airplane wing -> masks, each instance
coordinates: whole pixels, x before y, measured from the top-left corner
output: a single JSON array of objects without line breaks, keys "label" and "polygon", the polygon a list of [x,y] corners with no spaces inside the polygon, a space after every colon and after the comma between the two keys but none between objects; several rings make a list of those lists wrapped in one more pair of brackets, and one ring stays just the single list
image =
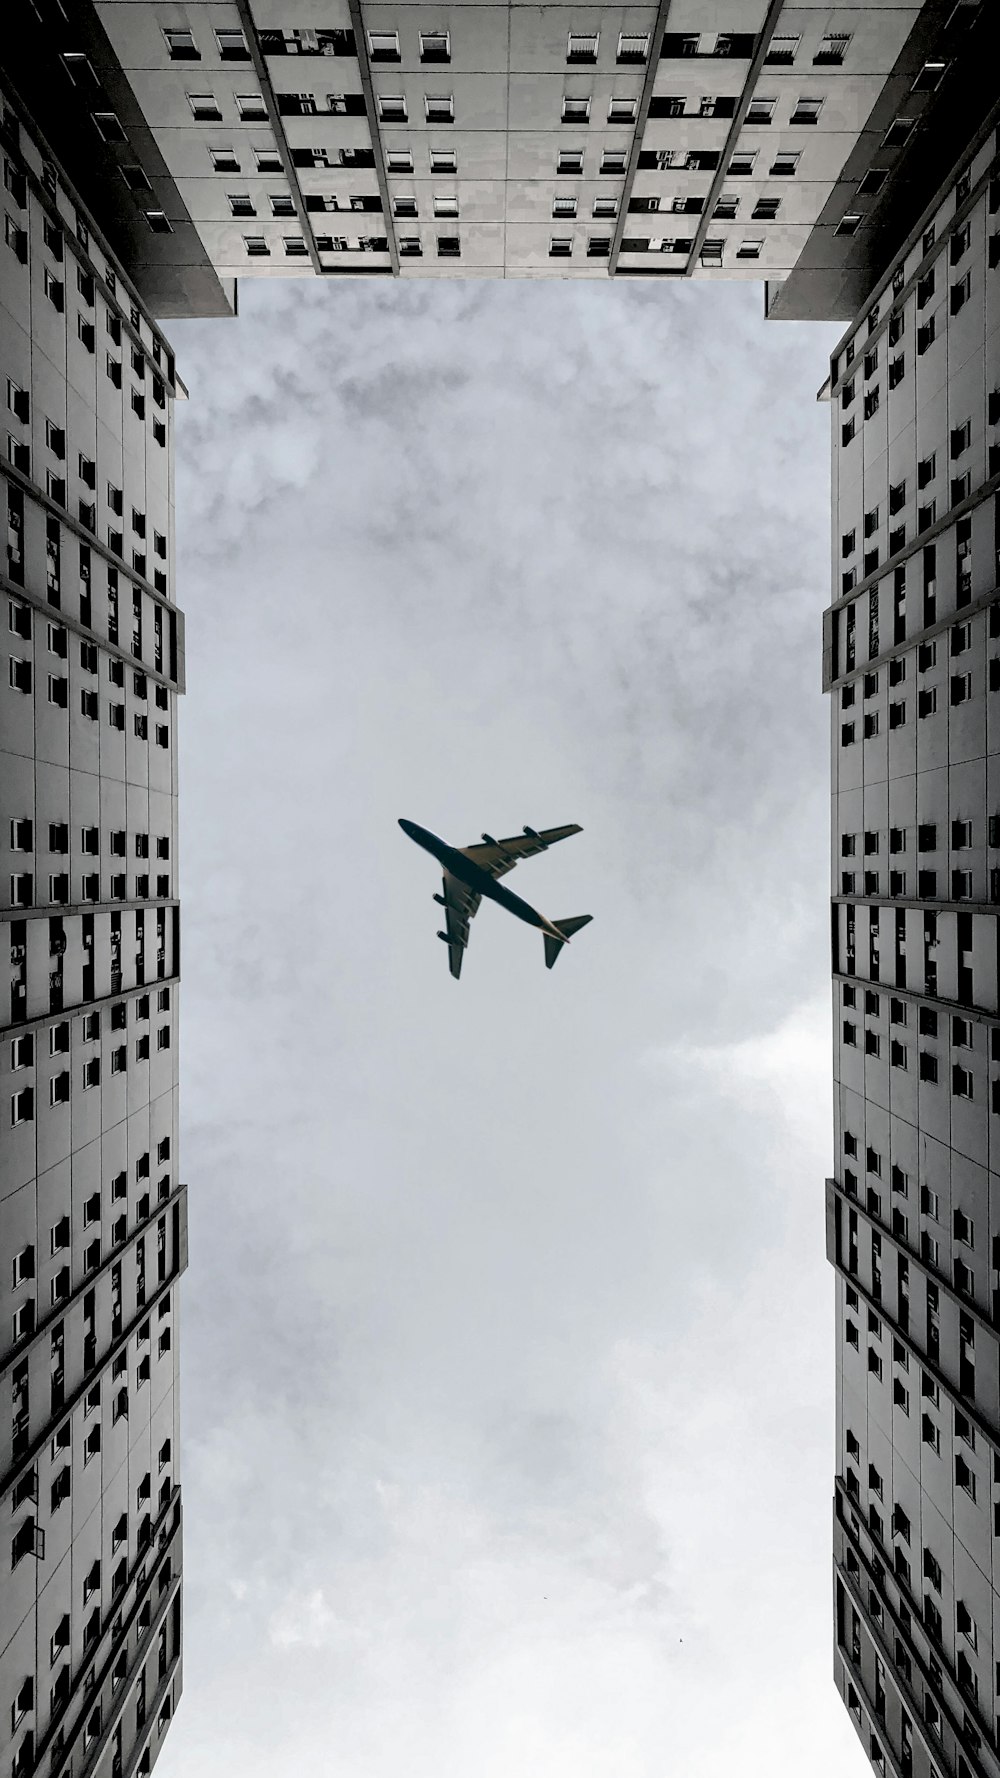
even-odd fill
[{"label": "airplane wing", "polygon": [[460,976],[464,952],[468,943],[469,925],[480,905],[481,897],[446,871],[443,880],[447,939],[449,950],[449,965],[452,974],[457,980]]},{"label": "airplane wing", "polygon": [[497,841],[490,841],[460,849],[463,854],[488,871],[495,878],[503,876],[523,859],[544,851],[559,841],[583,831],[579,824],[570,824],[536,832],[528,828],[520,834]]}]

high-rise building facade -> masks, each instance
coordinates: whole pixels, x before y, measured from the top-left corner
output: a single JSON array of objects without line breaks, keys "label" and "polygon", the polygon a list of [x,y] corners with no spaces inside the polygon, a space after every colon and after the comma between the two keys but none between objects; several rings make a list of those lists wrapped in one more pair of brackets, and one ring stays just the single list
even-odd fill
[{"label": "high-rise building facade", "polygon": [[1000,1772],[1000,588],[1000,107],[994,107],[939,184],[834,354],[829,388],[834,432],[834,601],[826,616],[825,679],[832,698],[835,1175],[827,1185],[827,1245],[837,1273],[838,1453],[834,1526],[837,1683],[876,1771],[918,1778],[995,1778]]},{"label": "high-rise building facade", "polygon": [[173,600],[172,353],[133,285],[26,114],[3,92],[0,119],[4,240],[0,244],[0,497],[5,523],[0,658],[0,1256],[0,1768],[6,1776],[129,1778],[149,1772],[181,1691],[180,1508],[177,1461],[177,1282],[186,1260],[186,1202],[177,1172],[176,1049],[178,938],[175,702],[183,680],[183,628]]},{"label": "high-rise building facade", "polygon": [[988,78],[987,6],[980,0],[888,0],[831,9],[827,0],[671,0],[617,7],[454,0],[430,9],[411,0],[324,0],[282,11],[267,0],[76,0],[35,0],[10,65],[31,106],[59,112],[54,143],[88,143],[87,181],[116,196],[124,258],[142,260],[142,289],[158,314],[227,312],[239,277],[382,273],[426,277],[742,277],[768,280],[771,313],[849,317],[864,297],[872,231],[898,232],[915,145],[947,130],[952,109],[965,110],[969,69],[958,84],[952,74],[970,31],[984,31],[980,78]]}]

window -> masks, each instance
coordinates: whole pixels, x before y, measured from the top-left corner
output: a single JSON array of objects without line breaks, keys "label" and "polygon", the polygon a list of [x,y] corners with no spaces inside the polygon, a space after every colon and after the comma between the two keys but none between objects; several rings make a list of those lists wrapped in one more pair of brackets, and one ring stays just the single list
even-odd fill
[{"label": "window", "polygon": [[956,1064],[952,1070],[952,1091],[954,1096],[971,1100],[973,1096],[973,1076],[971,1071]]},{"label": "window", "polygon": [[613,98],[609,101],[608,114],[608,122],[612,124],[627,124],[635,121],[637,109],[637,101],[617,98]]},{"label": "window", "polygon": [[777,154],[770,168],[771,175],[777,177],[790,177],[795,175],[800,158],[800,151],[782,151]]},{"label": "window", "polygon": [[775,98],[754,96],[751,100],[744,121],[746,125],[769,125],[777,102]]},{"label": "window", "polygon": [[454,99],[452,95],[435,96],[431,95],[425,95],[425,118],[428,123],[443,123],[450,124],[454,122]]},{"label": "window", "polygon": [[61,313],[64,307],[64,284],[50,272],[48,268],[43,267],[43,288],[46,296],[56,310]]},{"label": "window", "polygon": [[200,56],[193,33],[190,29],[178,28],[173,29],[165,28],[163,33],[171,60],[199,60]]},{"label": "window", "polygon": [[567,61],[579,63],[596,63],[599,44],[599,33],[590,34],[574,33],[568,34]]},{"label": "window", "polygon": [[755,259],[760,256],[763,246],[763,238],[744,238],[740,243],[737,253],[737,259]]},{"label": "window", "polygon": [[590,97],[563,96],[561,118],[564,123],[570,122],[585,123],[589,121],[591,105]]},{"label": "window", "polygon": [[208,151],[215,171],[236,172],[240,170],[239,163],[232,147],[210,147]]},{"label": "window", "polygon": [[220,55],[223,60],[238,61],[250,61],[250,56],[243,29],[233,28],[220,29],[216,27],[215,34]]},{"label": "window", "polygon": [[764,197],[757,200],[754,206],[752,214],[754,220],[774,220],[778,215],[781,203],[781,199],[777,197]]},{"label": "window", "polygon": [[369,56],[373,61],[390,62],[398,62],[400,58],[399,37],[397,31],[387,32],[368,31]]},{"label": "window", "polygon": [[957,1455],[955,1459],[955,1485],[965,1490],[974,1501],[976,1498],[976,1479],[974,1473],[963,1456]]},{"label": "window", "polygon": [[758,150],[740,150],[731,157],[728,171],[731,176],[746,177],[752,176]]},{"label": "window", "polygon": [[247,254],[251,257],[265,257],[270,255],[270,250],[265,237],[244,235],[244,242]]},{"label": "window", "polygon": [[[599,170],[601,174],[623,174],[626,168],[627,156],[625,150],[607,149],[603,151]],[[583,156],[581,152],[579,171],[583,172]]]},{"label": "window", "polygon": [[380,121],[390,123],[407,121],[407,109],[405,97],[401,94],[387,95],[383,94],[378,96],[378,109]]},{"label": "window", "polygon": [[457,152],[453,150],[446,150],[430,149],[430,170],[435,173],[457,173]]},{"label": "window", "polygon": [[791,121],[792,125],[813,125],[817,123],[823,104],[823,98],[805,97],[800,97],[792,114]]},{"label": "window", "polygon": [[419,35],[420,47],[420,58],[422,63],[447,63],[451,61],[450,48],[450,34],[446,31],[435,31],[425,32],[421,31]]},{"label": "window", "polygon": [[584,155],[582,150],[578,151],[560,151],[557,160],[557,174],[581,174],[583,170]]},{"label": "window", "polygon": [[222,117],[221,109],[214,95],[210,93],[188,93],[187,98],[190,109],[194,118],[200,121],[221,121]]},{"label": "window", "polygon": [[263,99],[260,93],[234,94],[240,118],[244,121],[254,121],[267,122],[267,110]]},{"label": "window", "polygon": [[571,256],[573,243],[570,236],[551,236],[550,240],[549,253],[550,257],[557,257],[566,258]]},{"label": "window", "polygon": [[826,32],[813,59],[814,65],[829,65],[838,66],[842,64],[851,39],[851,33]]},{"label": "window", "polygon": [[557,197],[553,201],[552,217],[566,219],[575,218],[577,214],[578,201],[576,196]]},{"label": "window", "polygon": [[638,64],[645,63],[648,57],[649,47],[649,35],[645,33],[640,34],[620,33],[618,38],[617,59],[618,63]]}]

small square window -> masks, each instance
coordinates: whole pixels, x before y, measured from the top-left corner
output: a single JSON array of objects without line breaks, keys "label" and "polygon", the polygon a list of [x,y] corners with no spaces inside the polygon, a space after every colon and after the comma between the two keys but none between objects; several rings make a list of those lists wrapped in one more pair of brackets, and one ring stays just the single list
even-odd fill
[{"label": "small square window", "polygon": [[420,60],[425,63],[447,63],[451,61],[450,46],[450,34],[446,31],[422,31],[419,38],[420,44]]},{"label": "small square window", "polygon": [[193,33],[189,28],[164,28],[163,33],[169,54],[172,60],[199,60],[200,56]]},{"label": "small square window", "polygon": [[188,93],[187,98],[190,109],[194,118],[200,121],[221,121],[222,117],[221,109],[214,95],[210,93]]},{"label": "small square window", "polygon": [[268,116],[266,107],[261,93],[234,94],[240,118],[244,121],[266,122]]},{"label": "small square window", "polygon": [[372,61],[381,62],[399,62],[400,56],[399,36],[397,31],[381,32],[369,30],[368,35],[369,54]]},{"label": "small square window", "polygon": [[635,65],[645,63],[648,58],[650,40],[648,33],[623,33],[619,34],[616,60],[620,63]]},{"label": "small square window", "polygon": [[215,34],[221,58],[225,60],[246,62],[250,60],[250,54],[243,30],[238,28],[216,28]]}]

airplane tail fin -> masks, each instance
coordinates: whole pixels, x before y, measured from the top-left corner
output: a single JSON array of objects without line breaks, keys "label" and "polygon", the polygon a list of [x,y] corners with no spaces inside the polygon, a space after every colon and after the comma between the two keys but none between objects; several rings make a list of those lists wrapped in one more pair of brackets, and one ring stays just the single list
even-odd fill
[{"label": "airplane tail fin", "polygon": [[547,968],[552,969],[566,939],[570,938],[573,934],[592,920],[593,916],[586,915],[553,921],[553,925],[565,936],[561,940],[544,933],[545,962]]}]

